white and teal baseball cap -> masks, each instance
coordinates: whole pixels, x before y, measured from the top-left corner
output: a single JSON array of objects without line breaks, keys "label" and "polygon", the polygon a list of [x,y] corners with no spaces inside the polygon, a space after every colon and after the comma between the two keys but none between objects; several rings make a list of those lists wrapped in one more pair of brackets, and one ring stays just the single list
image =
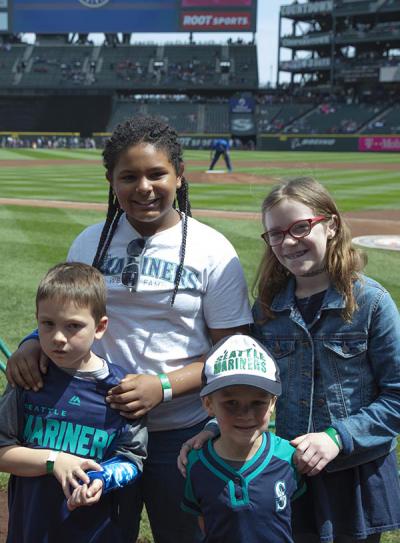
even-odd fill
[{"label": "white and teal baseball cap", "polygon": [[203,397],[225,387],[236,385],[247,385],[256,387],[279,397],[282,391],[278,367],[274,359],[261,343],[249,336],[236,334],[235,335],[224,338],[216,344],[207,356],[202,374],[202,388],[199,396]]}]

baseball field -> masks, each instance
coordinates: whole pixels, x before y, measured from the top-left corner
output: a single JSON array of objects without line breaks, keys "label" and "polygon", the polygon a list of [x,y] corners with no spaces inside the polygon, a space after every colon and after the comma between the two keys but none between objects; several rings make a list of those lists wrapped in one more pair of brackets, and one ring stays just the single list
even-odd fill
[{"label": "baseball field", "polygon": [[[16,347],[20,338],[35,326],[34,311],[34,295],[38,281],[49,267],[65,258],[70,243],[80,231],[90,224],[101,221],[105,215],[108,188],[99,150],[0,149],[0,243],[1,259],[0,336],[12,351]],[[185,151],[186,177],[190,185],[190,196],[194,216],[221,231],[237,249],[251,290],[263,246],[260,236],[262,229],[259,210],[263,199],[272,185],[280,179],[301,175],[311,175],[323,183],[333,195],[350,226],[354,236],[382,234],[400,235],[400,158],[398,154],[320,153],[284,152],[280,153],[232,151],[234,173],[206,173],[209,160],[208,151],[189,151]],[[399,282],[400,252],[367,248],[369,262],[366,272],[388,289],[400,308],[400,286]],[[400,543],[399,532],[384,535],[384,543]],[[0,543],[4,540],[5,518],[0,516]],[[142,534],[142,543],[152,541],[146,526]],[[4,493],[0,493],[0,513],[4,513]]]}]

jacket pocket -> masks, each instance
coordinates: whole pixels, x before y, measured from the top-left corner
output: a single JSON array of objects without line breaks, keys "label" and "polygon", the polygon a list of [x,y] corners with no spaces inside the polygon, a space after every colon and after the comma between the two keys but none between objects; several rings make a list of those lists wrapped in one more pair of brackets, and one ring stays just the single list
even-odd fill
[{"label": "jacket pocket", "polygon": [[334,412],[331,414],[336,418],[341,418],[355,413],[365,404],[366,398],[371,395],[374,381],[368,364],[367,351],[367,337],[342,336],[333,338],[325,339],[323,342],[327,358],[328,365],[322,370],[324,375],[325,389],[329,390],[335,396],[330,399],[330,404]]},{"label": "jacket pocket", "polygon": [[324,347],[330,351],[336,354],[341,359],[350,359],[361,355],[367,351],[367,339],[361,338],[357,339],[353,338],[346,338],[344,337],[342,338],[326,340],[324,342]]},{"label": "jacket pocket", "polygon": [[284,358],[290,356],[295,350],[295,341],[286,339],[272,338],[269,335],[268,339],[263,338],[262,342],[265,347],[276,360]]}]

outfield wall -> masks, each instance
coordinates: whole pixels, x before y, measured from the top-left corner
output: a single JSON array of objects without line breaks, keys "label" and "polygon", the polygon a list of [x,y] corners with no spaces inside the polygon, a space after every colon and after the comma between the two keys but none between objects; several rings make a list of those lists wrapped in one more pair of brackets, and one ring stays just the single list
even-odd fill
[{"label": "outfield wall", "polygon": [[308,151],[361,152],[400,152],[400,136],[395,134],[391,135],[373,135],[354,134],[350,135],[344,134],[263,134],[258,136],[258,143],[257,148],[261,150],[275,151]]},{"label": "outfield wall", "polygon": [[[257,137],[257,150],[276,151],[302,151],[365,152],[400,152],[400,135],[364,135],[320,134],[316,135],[302,134],[263,134]],[[0,147],[31,147],[40,139],[44,140],[42,146],[46,146],[49,140],[58,142],[57,146],[70,147],[87,147],[88,138],[77,132],[21,132],[1,131],[0,136]],[[178,139],[183,147],[189,149],[210,149],[213,139],[218,138],[231,139],[231,134],[226,133],[204,134],[184,134]],[[97,132],[92,134],[90,147],[103,148],[105,140],[112,134],[108,132]],[[14,140],[15,144],[7,144],[8,138]]]}]

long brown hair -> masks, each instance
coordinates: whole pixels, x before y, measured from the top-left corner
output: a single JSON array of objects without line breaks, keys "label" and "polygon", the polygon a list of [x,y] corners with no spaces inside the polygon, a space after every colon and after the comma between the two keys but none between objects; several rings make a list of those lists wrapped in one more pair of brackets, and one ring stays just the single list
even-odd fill
[{"label": "long brown hair", "polygon": [[[280,201],[286,199],[294,200],[311,208],[316,215],[323,215],[329,218],[336,215],[337,227],[335,236],[327,241],[326,268],[331,282],[339,293],[343,295],[345,302],[343,317],[347,321],[351,320],[353,312],[358,308],[353,292],[353,284],[366,264],[366,256],[352,245],[350,231],[340,214],[338,209],[332,197],[321,184],[311,177],[298,177],[286,181],[272,189],[262,203],[262,216],[264,221],[265,213]],[[287,284],[289,279],[292,275],[278,260],[268,245],[258,270],[254,289],[262,310],[266,319],[275,317],[270,307],[274,298]]]}]

